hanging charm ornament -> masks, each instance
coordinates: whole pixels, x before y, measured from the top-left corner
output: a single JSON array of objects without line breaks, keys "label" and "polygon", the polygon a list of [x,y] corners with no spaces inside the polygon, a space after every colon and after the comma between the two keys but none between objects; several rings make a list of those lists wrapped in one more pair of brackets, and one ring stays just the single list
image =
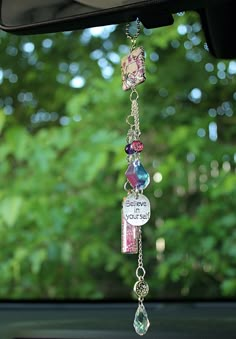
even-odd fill
[{"label": "hanging charm ornament", "polygon": [[140,138],[141,133],[140,129],[138,100],[139,96],[137,91],[136,86],[144,82],[146,78],[145,73],[145,56],[143,47],[136,47],[136,41],[140,32],[140,22],[138,18],[136,21],[137,27],[136,34],[131,36],[129,23],[126,28],[126,35],[131,41],[131,47],[129,55],[124,57],[121,62],[122,83],[122,87],[124,91],[130,90],[131,111],[126,120],[129,127],[127,135],[127,143],[125,147],[125,152],[127,155],[128,168],[125,174],[127,180],[124,187],[128,195],[123,199],[123,203],[121,215],[122,220],[121,227],[121,249],[122,253],[131,254],[138,254],[138,266],[136,272],[137,280],[133,287],[134,292],[137,296],[139,302],[137,310],[135,314],[133,325],[137,334],[144,335],[147,331],[150,325],[147,313],[143,303],[149,291],[149,287],[147,283],[144,279],[146,273],[143,264],[142,241],[142,226],[146,224],[150,218],[150,203],[148,199],[143,193],[144,189],[150,184],[150,176],[141,163],[141,156],[144,146]]}]

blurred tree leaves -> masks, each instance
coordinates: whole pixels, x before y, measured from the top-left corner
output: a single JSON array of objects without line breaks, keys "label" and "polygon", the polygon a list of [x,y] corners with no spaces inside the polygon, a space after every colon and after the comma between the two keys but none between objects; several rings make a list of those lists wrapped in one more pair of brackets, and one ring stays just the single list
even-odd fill
[{"label": "blurred tree leaves", "polygon": [[[125,119],[130,110],[129,95],[121,90],[120,58],[129,51],[123,25],[79,31],[35,36],[16,36],[0,32],[1,53],[0,58],[0,236],[0,298],[71,298],[90,299],[131,297],[132,284],[135,280],[136,257],[120,255],[120,207],[123,196],[124,172],[127,166],[124,151],[126,127]],[[146,49],[147,81],[139,87],[142,139],[145,145],[142,162],[151,174],[152,182],[146,193],[152,204],[152,221],[144,229],[144,259],[148,274],[147,279],[151,287],[150,298],[206,298],[231,297],[236,295],[235,270],[236,259],[235,174],[235,103],[236,99],[235,84],[236,62],[232,60],[216,60],[208,53],[197,14],[176,15],[174,26],[144,31],[138,41]]]}]

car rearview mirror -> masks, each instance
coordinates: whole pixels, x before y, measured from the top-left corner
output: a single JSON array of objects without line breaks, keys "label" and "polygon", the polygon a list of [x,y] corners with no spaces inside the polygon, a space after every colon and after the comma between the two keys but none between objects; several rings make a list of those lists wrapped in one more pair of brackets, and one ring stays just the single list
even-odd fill
[{"label": "car rearview mirror", "polygon": [[[19,34],[28,34],[52,32],[67,30],[72,30],[118,23],[135,20],[138,16],[145,26],[150,28],[168,25],[173,23],[171,13],[165,6],[172,1],[166,0],[155,1],[151,0],[20,0],[2,0],[0,11],[0,23],[3,30]],[[155,6],[155,15],[151,14]]]},{"label": "car rearview mirror", "polygon": [[170,25],[173,23],[173,19],[172,14],[184,11],[193,10],[199,13],[208,48],[212,55],[218,58],[236,58],[236,46],[231,39],[232,34],[236,28],[236,22],[234,16],[236,9],[236,4],[235,0],[0,0],[0,29],[11,33],[23,35],[26,34],[35,34],[68,31],[112,24],[116,24],[133,21],[138,17],[146,28],[152,28]]}]

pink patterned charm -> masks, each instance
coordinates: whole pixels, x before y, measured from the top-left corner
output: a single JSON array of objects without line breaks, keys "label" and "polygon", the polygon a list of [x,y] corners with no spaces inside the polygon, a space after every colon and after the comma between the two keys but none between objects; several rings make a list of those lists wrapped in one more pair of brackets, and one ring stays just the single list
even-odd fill
[{"label": "pink patterned charm", "polygon": [[123,58],[121,62],[122,80],[122,87],[125,91],[135,87],[137,85],[145,81],[146,80],[145,71],[145,66],[144,62],[145,60],[144,51],[143,47],[139,47],[135,49],[129,54],[129,55]]},{"label": "pink patterned charm", "polygon": [[123,209],[121,213],[122,223],[121,242],[121,252],[127,254],[137,254],[138,252],[138,243],[140,232],[140,227],[129,224],[124,217],[123,213]]}]

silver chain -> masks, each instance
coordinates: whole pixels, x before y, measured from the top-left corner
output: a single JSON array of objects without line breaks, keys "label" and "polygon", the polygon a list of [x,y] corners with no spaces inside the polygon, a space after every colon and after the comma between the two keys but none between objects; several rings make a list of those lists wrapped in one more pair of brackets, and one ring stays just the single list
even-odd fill
[{"label": "silver chain", "polygon": [[[134,124],[135,134],[136,139],[138,139],[139,138],[141,134],[140,129],[139,114],[138,99],[138,94],[136,90],[137,89],[133,89],[131,93],[130,98],[132,104],[131,105],[131,114],[134,118]],[[137,96],[134,100],[132,96],[135,95],[133,94],[137,95]]]},{"label": "silver chain", "polygon": [[142,243],[142,231],[140,226],[139,244],[138,259],[138,266],[136,270],[136,275],[139,280],[143,280],[146,273],[146,272],[143,265],[143,260]]},{"label": "silver chain", "polygon": [[[131,91],[130,97],[131,105],[131,111],[130,115],[126,118],[126,121],[129,126],[129,129],[127,135],[127,143],[129,144],[133,142],[131,141],[138,140],[141,134],[140,128],[139,111],[138,100],[139,96],[137,91],[136,88],[132,88]],[[139,159],[140,157],[140,153],[136,153],[132,156],[133,155],[129,155],[128,154],[127,159],[129,163],[133,160],[134,155],[135,159]]]},{"label": "silver chain", "polygon": [[138,267],[143,268],[143,259],[142,244],[142,230],[140,229],[139,244],[139,248],[138,263]]}]

